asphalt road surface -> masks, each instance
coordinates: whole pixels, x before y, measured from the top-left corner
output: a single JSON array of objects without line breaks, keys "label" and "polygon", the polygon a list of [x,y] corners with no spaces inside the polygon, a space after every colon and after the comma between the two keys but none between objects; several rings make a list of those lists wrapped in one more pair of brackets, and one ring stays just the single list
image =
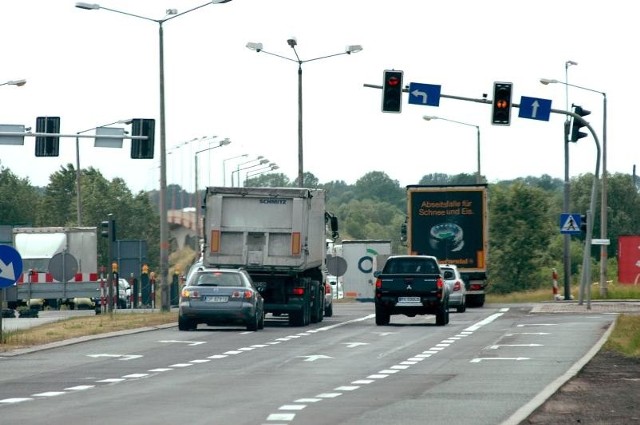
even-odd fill
[{"label": "asphalt road surface", "polygon": [[533,311],[532,306],[490,306],[452,315],[448,326],[437,327],[433,316],[414,317],[392,316],[391,326],[375,326],[372,303],[335,304],[334,316],[312,326],[296,328],[289,327],[286,318],[267,317],[264,330],[250,333],[241,328],[200,327],[195,332],[181,332],[174,327],[110,337],[18,355],[0,354],[0,422],[58,425],[90,420],[92,424],[238,424],[371,425],[395,423],[412,424],[518,424],[590,357],[606,335],[616,315],[594,311],[559,314]]}]

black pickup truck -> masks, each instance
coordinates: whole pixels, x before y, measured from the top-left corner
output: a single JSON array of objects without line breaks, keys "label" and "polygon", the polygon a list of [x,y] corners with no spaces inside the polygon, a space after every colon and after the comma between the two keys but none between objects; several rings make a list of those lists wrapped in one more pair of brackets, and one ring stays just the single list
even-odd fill
[{"label": "black pickup truck", "polygon": [[436,316],[436,325],[443,326],[449,322],[449,314],[448,307],[449,293],[436,257],[424,255],[396,255],[388,258],[382,271],[373,273],[376,279],[374,300],[375,304],[376,325],[381,326],[389,324],[391,315],[402,314],[411,317],[418,315],[432,314]]}]

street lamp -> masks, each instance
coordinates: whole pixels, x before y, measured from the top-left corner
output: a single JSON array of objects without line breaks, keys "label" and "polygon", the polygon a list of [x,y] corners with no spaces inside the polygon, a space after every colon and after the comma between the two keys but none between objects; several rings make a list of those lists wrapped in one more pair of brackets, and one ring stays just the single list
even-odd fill
[{"label": "street lamp", "polygon": [[289,38],[287,41],[288,45],[293,49],[296,59],[265,51],[262,43],[248,42],[246,47],[259,53],[260,52],[294,62],[298,62],[298,187],[304,187],[303,156],[302,104],[302,63],[309,62],[346,54],[348,55],[362,51],[364,49],[359,45],[351,45],[347,46],[344,52],[313,58],[314,59],[301,60],[296,50],[297,42],[295,38]]},{"label": "street lamp", "polygon": [[265,158],[261,155],[256,158],[248,161],[243,162],[238,164],[236,170],[232,171],[231,175],[231,179],[232,187],[235,187],[234,180],[234,173],[237,173],[238,177],[238,187],[240,187],[240,171],[241,167],[247,164],[258,161],[259,161]]},{"label": "street lamp", "polygon": [[[238,187],[241,187],[241,177],[240,172],[249,169],[263,165],[269,163],[269,159],[261,159],[255,164],[242,167],[239,166],[235,172],[237,172],[237,177]],[[252,162],[254,162],[259,159],[254,160],[246,162],[245,164]],[[233,179],[233,171],[232,173],[232,181]]]},{"label": "street lamp", "polygon": [[477,125],[467,123],[449,119],[435,116],[423,116],[423,119],[427,121],[434,120],[441,120],[463,125],[468,126],[475,127],[477,131],[477,164],[476,183],[482,183],[481,170],[481,156],[480,151],[481,153],[480,146],[481,146],[480,141],[480,127]]},{"label": "street lamp", "polygon": [[[76,137],[76,181],[77,203],[77,226],[82,226],[81,187],[81,179],[80,158],[79,141],[79,137]],[[134,119],[123,119],[107,124],[106,124],[81,131],[79,131],[75,134],[79,135],[90,131],[97,130],[98,128],[107,127],[116,124],[122,124],[129,125]]]},{"label": "street lamp", "polygon": [[[227,161],[236,159],[246,157],[249,155],[247,154],[244,154],[240,155],[224,159],[223,160],[223,187],[226,187],[226,163]],[[232,185],[233,187],[233,182]]]},{"label": "street lamp", "polygon": [[0,82],[0,86],[8,85],[19,86],[17,87],[22,86],[26,84],[26,80],[24,79],[20,79],[18,80],[12,80],[1,83]]},{"label": "street lamp", "polygon": [[[541,78],[540,82],[546,85],[556,83],[563,84],[567,87],[572,87],[600,94],[603,96],[603,119],[602,142],[602,152],[601,205],[601,229],[600,239],[607,239],[608,206],[607,173],[606,163],[607,157],[607,97],[605,92],[552,79],[547,79]],[[600,244],[600,295],[606,297],[608,293],[607,280],[607,266],[608,256],[607,245]],[[567,136],[570,131],[566,131]]]},{"label": "street lamp", "polygon": [[245,182],[244,186],[246,186],[246,184],[249,179],[280,168],[279,167],[278,165],[274,163],[270,163],[265,167],[258,168],[254,170],[248,171],[247,172],[245,176]]},{"label": "street lamp", "polygon": [[200,197],[198,193],[198,154],[203,152],[210,151],[216,148],[222,147],[231,143],[231,142],[228,138],[224,138],[226,139],[221,140],[218,145],[210,146],[207,148],[196,151],[194,156],[195,160],[195,187],[194,191],[196,198],[196,233],[199,238],[200,236],[200,218],[199,220],[201,206],[200,201]]},{"label": "street lamp", "polygon": [[167,15],[161,19],[154,19],[147,17],[101,6],[97,4],[78,2],[74,5],[78,8],[86,10],[97,10],[101,9],[157,23],[159,28],[159,90],[160,112],[160,182],[159,195],[160,229],[160,283],[162,288],[161,299],[161,311],[170,311],[168,271],[169,238],[168,231],[168,221],[166,203],[166,131],[165,108],[164,71],[164,51],[163,24],[168,21],[175,18],[186,14],[211,4],[218,4],[228,2],[232,0],[213,0],[180,13],[173,9],[167,9]]}]

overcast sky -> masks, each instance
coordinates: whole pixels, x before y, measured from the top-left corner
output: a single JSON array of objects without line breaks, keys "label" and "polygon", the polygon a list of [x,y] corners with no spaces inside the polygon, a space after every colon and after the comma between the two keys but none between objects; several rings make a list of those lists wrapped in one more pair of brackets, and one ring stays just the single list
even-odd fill
[{"label": "overcast sky", "polygon": [[[246,49],[246,42],[262,42],[265,51],[296,59],[286,40],[296,36],[300,58],[307,60],[344,51],[346,45],[361,44],[364,51],[303,63],[304,169],[326,182],[340,179],[351,185],[369,171],[383,171],[402,185],[415,184],[426,173],[476,173],[476,128],[444,121],[424,121],[427,114],[480,126],[482,173],[492,182],[524,176],[564,177],[563,115],[553,114],[548,122],[520,118],[514,108],[510,127],[490,125],[491,105],[442,97],[439,107],[410,105],[405,94],[402,114],[381,113],[381,91],[362,84],[382,84],[383,69],[404,70],[404,81],[440,85],[443,94],[480,99],[486,92],[491,99],[494,80],[514,83],[513,101],[518,104],[522,95],[552,100],[552,108],[565,110],[567,98],[564,84],[540,85],[540,77],[565,81],[565,63],[570,60],[578,63],[568,68],[568,83],[607,93],[607,171],[631,174],[640,150],[634,116],[638,96],[636,46],[640,35],[633,3],[585,0],[521,2],[508,1],[324,0],[234,0],[225,4],[209,5],[164,23],[167,149],[167,181],[193,191],[195,152],[209,146],[207,141],[184,143],[205,136],[229,137],[231,144],[199,154],[200,185],[230,185],[230,171],[243,161],[232,157],[248,154],[247,160],[263,155],[293,181],[298,173],[298,63]],[[68,0],[4,0],[0,17],[1,58],[0,82],[27,78],[25,87],[0,86],[0,124],[22,124],[35,129],[36,116],[61,116],[61,134],[71,134],[125,118],[159,118],[158,23],[103,10],[81,10]],[[159,188],[159,126],[157,122],[156,153],[154,160],[130,160],[128,140],[122,150],[93,147],[93,139],[81,139],[80,167],[97,167],[107,178],[122,177],[134,192]],[[24,146],[0,146],[0,165],[42,187],[48,183],[50,174],[75,161],[75,138],[63,138],[59,158],[34,157],[34,138],[25,138]],[[206,2],[202,0],[103,0],[101,6],[157,19],[165,18],[165,9],[189,10]],[[570,145],[570,174],[574,176],[596,171],[596,147],[592,136]],[[567,100],[593,111],[587,118],[603,141],[603,95],[570,87]]]}]

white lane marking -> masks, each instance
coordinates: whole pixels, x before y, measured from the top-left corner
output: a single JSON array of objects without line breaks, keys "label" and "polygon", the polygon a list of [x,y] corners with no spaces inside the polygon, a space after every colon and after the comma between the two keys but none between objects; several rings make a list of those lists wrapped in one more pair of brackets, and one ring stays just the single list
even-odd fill
[{"label": "white lane marking", "polygon": [[243,351],[235,350],[230,350],[232,351],[228,351],[223,354],[230,355],[241,354],[242,352]]},{"label": "white lane marking", "polygon": [[300,403],[314,403],[322,400],[319,398],[301,398],[303,399],[298,399],[293,402]]},{"label": "white lane marking", "polygon": [[494,321],[498,318],[504,314],[502,313],[495,313],[482,320],[471,326],[465,329],[464,331],[472,332]]},{"label": "white lane marking", "polygon": [[0,403],[7,404],[14,404],[26,401],[31,401],[34,399],[32,398],[7,398],[9,399],[4,399],[0,400]]},{"label": "white lane marking", "polygon": [[550,335],[550,333],[544,332],[523,332],[519,333],[510,333],[504,335],[506,336],[525,335]]},{"label": "white lane marking", "polygon": [[105,379],[96,381],[96,382],[101,383],[116,383],[125,381],[125,379],[121,378],[107,378],[109,379]]},{"label": "white lane marking", "polygon": [[368,379],[381,379],[385,378],[389,376],[389,374],[373,374],[366,377]]},{"label": "white lane marking", "polygon": [[212,360],[206,359],[198,359],[190,361],[190,363],[199,364],[210,362]]},{"label": "white lane marking", "polygon": [[310,355],[308,356],[298,356],[298,358],[302,358],[306,359],[303,361],[310,362],[315,361],[321,359],[330,359],[334,358],[329,356],[323,355]]},{"label": "white lane marking", "polygon": [[95,387],[95,385],[80,385],[78,386],[70,387],[63,389],[66,391],[80,391],[90,389]]},{"label": "white lane marking", "polygon": [[470,361],[472,363],[478,363],[482,361],[491,360],[508,360],[517,361],[526,360],[530,360],[530,358],[526,357],[516,357],[512,358],[500,357],[493,357],[489,358],[475,358]]},{"label": "white lane marking", "polygon": [[142,378],[148,376],[149,376],[149,374],[143,373],[137,373],[133,374],[130,374],[123,376],[123,378],[130,379]]},{"label": "white lane marking", "polygon": [[299,404],[297,405],[286,405],[280,406],[278,410],[301,410],[305,408],[306,406],[307,405]]},{"label": "white lane marking", "polygon": [[116,358],[119,360],[128,360],[135,359],[143,357],[142,355],[135,355],[115,354],[94,354],[90,355],[86,355],[89,357],[96,358],[105,357],[112,358]]},{"label": "white lane marking", "polygon": [[320,394],[319,394],[315,397],[322,398],[335,398],[340,396],[341,395],[343,394],[339,393],[322,393]]},{"label": "white lane marking", "polygon": [[295,414],[283,413],[278,413],[274,414],[270,414],[267,418],[267,421],[291,421],[295,418]]},{"label": "white lane marking", "polygon": [[50,391],[48,392],[38,393],[36,394],[32,394],[32,397],[53,397],[58,396],[64,394],[66,394],[66,392],[62,391]]},{"label": "white lane marking", "polygon": [[375,382],[375,380],[369,379],[363,379],[354,381],[350,382],[353,384],[369,384]]},{"label": "white lane marking", "polygon": [[385,369],[378,372],[380,374],[393,374],[399,372],[398,370]]},{"label": "white lane marking", "polygon": [[149,370],[149,372],[162,372],[174,370],[170,368],[156,368],[154,369]]},{"label": "white lane marking", "polygon": [[179,364],[174,364],[169,366],[169,367],[174,368],[182,368],[191,366],[194,364],[188,363],[177,363]]},{"label": "white lane marking", "polygon": [[395,365],[390,367],[392,368],[390,369],[397,369],[404,370],[410,367],[407,365]]},{"label": "white lane marking", "polygon": [[527,327],[544,326],[556,326],[559,324],[551,323],[539,323],[537,324],[533,323],[535,324],[518,324],[517,327]]},{"label": "white lane marking", "polygon": [[347,348],[354,348],[359,346],[368,345],[369,345],[369,343],[355,342],[352,342],[348,343],[341,343],[347,346]]},{"label": "white lane marking", "polygon": [[203,341],[193,341],[173,340],[161,340],[158,342],[163,343],[179,343],[186,344],[190,346],[195,346],[207,343]]},{"label": "white lane marking", "polygon": [[213,356],[208,356],[209,359],[219,359],[229,357],[226,355],[211,355]]},{"label": "white lane marking", "polygon": [[540,344],[538,344],[532,343],[534,344],[499,344],[493,345],[488,347],[488,349],[497,349],[501,347],[541,347],[544,345]]},{"label": "white lane marking", "polygon": [[353,391],[361,387],[357,386],[353,385],[354,386],[342,386],[334,388],[335,391]]}]

